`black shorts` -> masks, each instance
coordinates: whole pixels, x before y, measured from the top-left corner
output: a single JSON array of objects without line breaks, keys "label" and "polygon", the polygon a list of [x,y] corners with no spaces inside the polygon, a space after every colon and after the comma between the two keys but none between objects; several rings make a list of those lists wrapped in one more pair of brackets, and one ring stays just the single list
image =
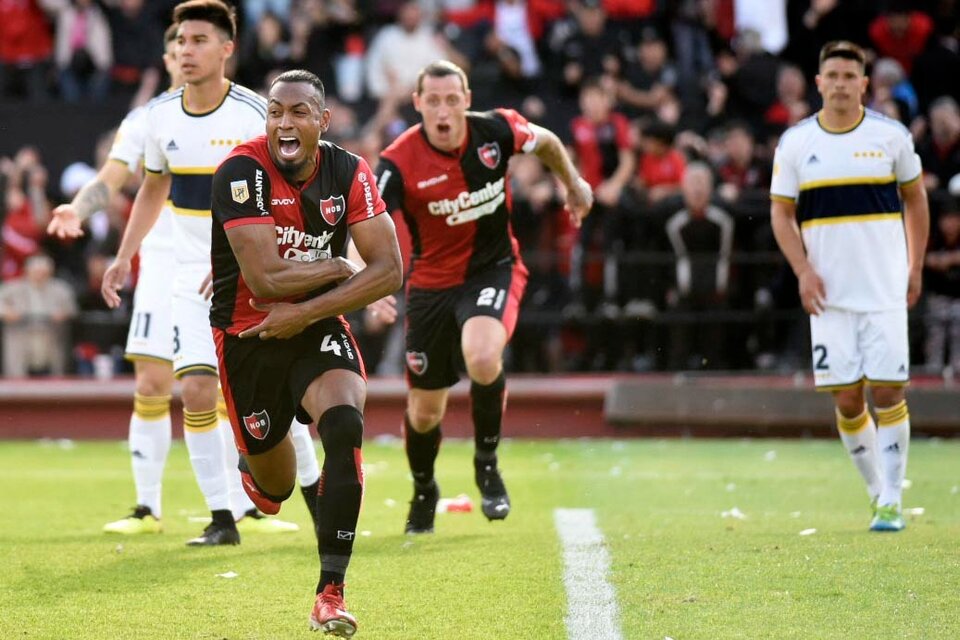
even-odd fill
[{"label": "black shorts", "polygon": [[287,340],[250,338],[240,339],[217,328],[213,329],[219,365],[220,381],[228,413],[238,447],[243,453],[256,454],[270,450],[285,437],[295,416],[307,424],[313,419],[301,408],[300,402],[309,385],[326,371],[337,369],[353,371],[365,379],[365,371],[360,351],[347,323],[339,318],[329,318],[312,325],[301,334]]},{"label": "black shorts", "polygon": [[440,389],[450,387],[459,380],[459,373],[463,368],[461,341],[461,329],[468,319],[477,316],[488,316],[500,320],[506,329],[508,340],[515,329],[519,307],[526,285],[528,272],[522,262],[511,261],[475,275],[461,285],[446,289],[424,289],[410,288],[407,294],[406,319],[406,346],[405,361],[407,382],[410,387],[424,389]]}]

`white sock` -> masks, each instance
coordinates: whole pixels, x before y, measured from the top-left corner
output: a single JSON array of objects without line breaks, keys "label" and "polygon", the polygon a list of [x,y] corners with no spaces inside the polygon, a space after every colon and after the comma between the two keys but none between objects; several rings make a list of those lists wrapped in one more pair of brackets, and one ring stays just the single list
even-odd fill
[{"label": "white sock", "polygon": [[130,420],[128,441],[138,505],[148,506],[155,517],[161,518],[161,500],[162,478],[166,460],[171,446],[171,433],[172,429],[169,411],[171,396],[143,396],[136,394],[134,398],[134,411]]},{"label": "white sock", "polygon": [[905,400],[891,407],[877,410],[878,422],[877,444],[882,482],[882,489],[878,505],[902,505],[902,490],[907,464],[910,433],[910,424],[907,406]]},{"label": "white sock", "polygon": [[315,443],[310,433],[309,426],[299,421],[295,418],[291,424],[290,431],[296,454],[298,480],[301,487],[310,486],[320,478],[320,471],[317,459]]},{"label": "white sock", "polygon": [[865,482],[868,494],[873,499],[879,498],[882,488],[877,450],[877,430],[868,411],[865,407],[863,413],[854,418],[846,418],[837,410],[836,415],[838,430],[841,440],[851,459]]},{"label": "white sock", "polygon": [[225,450],[223,438],[217,418],[216,409],[204,412],[196,412],[184,411],[184,436],[190,459],[198,485],[205,498],[208,508],[212,511],[230,509],[227,476],[225,464]]},{"label": "white sock", "polygon": [[239,520],[250,510],[256,508],[243,488],[240,474],[237,467],[239,460],[239,452],[237,448],[231,425],[225,414],[221,413],[219,417],[220,431],[224,440],[226,471],[229,490],[229,496],[230,508],[235,520]]}]

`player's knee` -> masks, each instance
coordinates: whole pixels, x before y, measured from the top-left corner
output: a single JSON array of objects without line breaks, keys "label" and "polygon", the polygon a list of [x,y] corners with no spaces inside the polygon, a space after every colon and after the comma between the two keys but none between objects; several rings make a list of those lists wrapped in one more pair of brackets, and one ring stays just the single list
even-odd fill
[{"label": "player's knee", "polygon": [[465,362],[470,379],[483,385],[491,384],[499,375],[502,368],[502,355],[498,349],[492,348],[478,348],[464,354]]},{"label": "player's knee", "polygon": [[183,377],[181,387],[181,397],[185,409],[191,411],[204,411],[216,409],[217,395],[216,378],[212,376],[197,376]]},{"label": "player's knee", "polygon": [[441,422],[443,418],[443,410],[439,407],[425,406],[421,403],[416,405],[411,404],[407,410],[407,421],[410,427],[415,431],[419,433],[425,433],[430,431],[437,427]]},{"label": "player's knee", "polygon": [[318,430],[326,457],[339,454],[350,453],[361,448],[364,422],[362,414],[356,407],[349,405],[340,405],[329,408],[318,420]]},{"label": "player's knee", "polygon": [[905,392],[903,387],[885,386],[874,386],[871,391],[875,406],[878,408],[885,408],[892,407],[905,400]]},{"label": "player's knee", "polygon": [[862,414],[865,408],[865,404],[861,388],[857,387],[854,391],[854,389],[841,391],[834,394],[834,401],[837,409],[844,417],[851,418],[856,417]]},{"label": "player's knee", "polygon": [[142,396],[152,397],[168,395],[171,393],[173,377],[170,365],[166,363],[144,362],[136,362],[135,367],[135,392]]}]

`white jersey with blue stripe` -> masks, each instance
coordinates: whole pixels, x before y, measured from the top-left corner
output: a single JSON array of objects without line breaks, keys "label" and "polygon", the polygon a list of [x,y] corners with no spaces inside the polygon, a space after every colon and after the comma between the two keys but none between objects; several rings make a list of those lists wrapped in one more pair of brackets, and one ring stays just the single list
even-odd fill
[{"label": "white jersey with blue stripe", "polygon": [[[120,162],[126,165],[131,173],[137,172],[143,160],[147,133],[147,112],[149,104],[135,108],[126,116],[119,126],[108,156],[110,160]],[[156,222],[141,243],[141,250],[151,250],[169,251],[173,249],[173,223],[171,210],[165,206]]]},{"label": "white jersey with blue stripe", "polygon": [[784,132],[776,151],[770,192],[772,199],[794,202],[808,260],[824,282],[827,306],[857,312],[878,311],[905,307],[908,276],[907,251],[900,186],[920,179],[922,169],[909,131],[898,122],[865,108],[857,123],[847,130],[830,130],[823,126],[818,114],[802,121]]},{"label": "white jersey with blue stripe", "polygon": [[184,92],[190,89],[185,87],[155,99],[147,108],[144,166],[148,172],[171,174],[172,180],[168,205],[173,212],[175,257],[179,265],[205,266],[209,270],[211,238],[211,206],[212,176],[219,164],[236,145],[265,132],[266,99],[246,88],[232,82],[221,103],[209,112],[198,114],[188,112],[184,105]]}]

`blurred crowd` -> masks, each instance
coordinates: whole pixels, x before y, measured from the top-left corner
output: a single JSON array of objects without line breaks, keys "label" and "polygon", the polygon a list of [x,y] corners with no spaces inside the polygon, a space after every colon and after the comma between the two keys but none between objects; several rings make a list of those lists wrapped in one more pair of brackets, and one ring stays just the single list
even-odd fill
[{"label": "blurred crowd", "polygon": [[[782,261],[770,230],[768,192],[773,151],[782,132],[820,107],[814,82],[819,48],[829,40],[850,39],[870,51],[868,106],[908,125],[924,165],[933,218],[924,300],[912,317],[914,364],[935,373],[960,370],[960,11],[957,0],[240,0],[241,35],[229,75],[261,93],[279,71],[306,67],[324,79],[333,120],[326,137],[376,163],[379,151],[417,118],[409,99],[418,69],[437,58],[451,59],[469,71],[475,110],[506,106],[559,133],[596,193],[597,207],[580,230],[572,227],[561,209],[559,187],[533,157],[513,160],[514,227],[532,276],[509,358],[512,371],[636,371],[718,369],[806,369],[809,344],[792,274]],[[58,176],[49,176],[39,150],[50,144],[38,130],[36,143],[0,159],[2,258],[5,375],[86,372],[96,353],[122,354],[127,310],[109,312],[99,299],[99,279],[118,243],[137,183],[92,219],[84,240],[67,246],[43,235],[51,205],[70,199],[103,159],[113,132],[103,132],[92,158],[78,158]],[[0,100],[25,104],[80,104],[120,98],[126,107],[141,104],[167,86],[159,58],[172,0],[0,0]],[[402,350],[396,330],[357,317],[372,369],[399,374]],[[32,350],[17,332],[42,325],[65,347]],[[16,357],[7,358],[9,340],[17,342]]]}]

